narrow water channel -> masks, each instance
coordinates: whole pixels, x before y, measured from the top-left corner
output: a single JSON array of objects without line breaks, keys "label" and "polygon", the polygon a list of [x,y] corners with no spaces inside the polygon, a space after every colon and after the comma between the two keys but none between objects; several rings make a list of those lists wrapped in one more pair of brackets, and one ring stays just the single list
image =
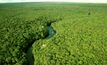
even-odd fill
[{"label": "narrow water channel", "polygon": [[[27,57],[28,61],[29,64],[27,65],[34,65],[34,56],[33,55],[32,46],[28,49],[27,53]],[[48,36],[45,38],[48,39],[54,36],[56,32],[51,25],[49,26],[48,27]]]},{"label": "narrow water channel", "polygon": [[53,28],[52,26],[48,26],[48,34],[47,39],[48,39],[54,36],[56,32]]},{"label": "narrow water channel", "polygon": [[28,65],[34,65],[34,58],[32,49],[32,45],[28,50],[27,53]]}]

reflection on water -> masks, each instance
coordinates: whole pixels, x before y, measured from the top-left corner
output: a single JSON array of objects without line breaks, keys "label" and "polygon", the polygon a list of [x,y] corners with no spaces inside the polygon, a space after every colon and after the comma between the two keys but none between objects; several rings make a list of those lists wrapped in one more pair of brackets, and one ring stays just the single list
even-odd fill
[{"label": "reflection on water", "polygon": [[48,34],[47,38],[49,38],[54,37],[52,36],[56,33],[53,29],[52,26],[48,26]]}]

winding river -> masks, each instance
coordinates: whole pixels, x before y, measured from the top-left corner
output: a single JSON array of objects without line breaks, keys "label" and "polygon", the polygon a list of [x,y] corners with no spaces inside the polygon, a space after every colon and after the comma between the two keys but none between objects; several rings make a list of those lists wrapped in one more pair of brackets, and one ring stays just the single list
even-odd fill
[{"label": "winding river", "polygon": [[[34,65],[34,58],[32,50],[32,46],[28,49],[27,53],[27,57],[28,61],[29,64],[27,65]],[[48,36],[45,38],[48,39],[54,36],[56,32],[51,25],[49,26],[48,27]]]}]

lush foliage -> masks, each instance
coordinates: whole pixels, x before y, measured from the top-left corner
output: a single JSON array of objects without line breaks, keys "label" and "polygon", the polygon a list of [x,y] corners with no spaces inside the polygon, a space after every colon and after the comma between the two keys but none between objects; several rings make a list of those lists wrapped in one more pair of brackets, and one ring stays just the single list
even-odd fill
[{"label": "lush foliage", "polygon": [[[107,11],[107,5],[105,4],[83,4],[63,3],[37,3],[16,3],[14,4],[0,4],[0,65],[27,65],[28,63],[27,55],[27,51],[29,47],[33,46],[34,65],[106,65],[107,63],[107,21],[107,15],[106,17]],[[48,34],[48,26],[51,24],[54,30],[56,30],[56,34],[52,37],[50,38],[46,38]]]}]

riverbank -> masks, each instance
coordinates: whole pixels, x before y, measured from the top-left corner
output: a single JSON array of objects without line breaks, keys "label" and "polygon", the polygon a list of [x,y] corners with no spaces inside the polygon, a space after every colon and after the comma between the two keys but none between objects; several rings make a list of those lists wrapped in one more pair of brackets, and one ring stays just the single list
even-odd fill
[{"label": "riverbank", "polygon": [[[34,60],[33,51],[31,50],[33,50],[32,46],[28,49],[27,53],[27,57],[29,64],[30,65],[34,65]],[[51,23],[48,27],[48,31],[47,29],[48,33],[47,37],[44,38],[48,39],[54,36],[56,32],[51,25]],[[33,43],[32,44],[33,46]]]}]

